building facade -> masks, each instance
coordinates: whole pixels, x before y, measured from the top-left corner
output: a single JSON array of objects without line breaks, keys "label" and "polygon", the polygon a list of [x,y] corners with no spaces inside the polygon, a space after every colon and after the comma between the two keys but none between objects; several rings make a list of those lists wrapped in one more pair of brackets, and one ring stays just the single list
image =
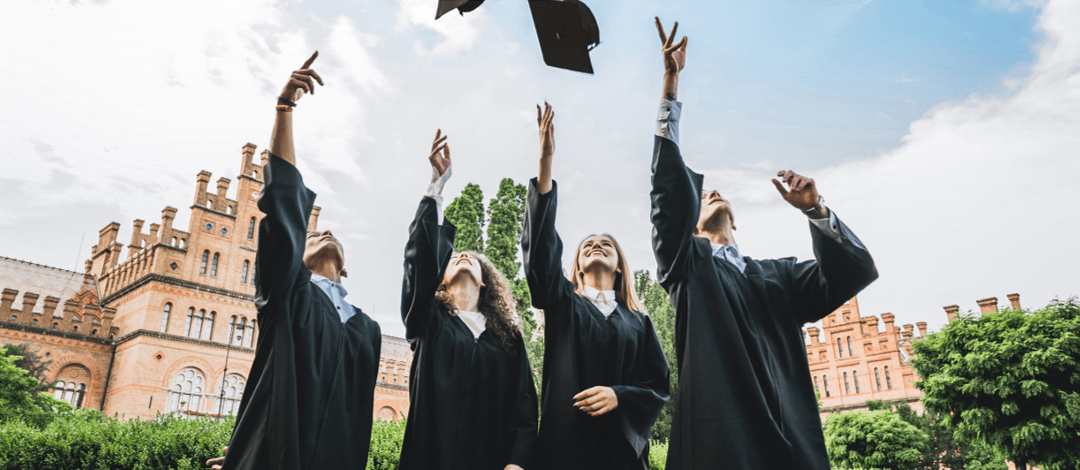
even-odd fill
[{"label": "building facade", "polygon": [[[260,163],[254,161],[256,146],[249,143],[242,148],[235,200],[226,197],[232,181],[224,177],[217,180],[214,193],[209,191],[210,172],[199,171],[187,231],[172,226],[178,210],[169,206],[162,210],[160,224],[135,220],[128,246],[118,241],[120,225],[114,222],[103,227],[82,273],[0,257],[0,287],[4,288],[0,305],[0,344],[29,344],[46,360],[51,360],[48,380],[55,381],[54,394],[76,405],[130,418],[152,419],[159,413],[210,415],[236,413],[248,375],[259,333],[254,297],[254,268],[259,222],[263,215],[257,208],[267,151],[262,152]],[[384,336],[373,417],[398,420],[408,409],[407,381],[411,352],[403,339]],[[307,229],[316,230],[320,209],[315,206]]]}]

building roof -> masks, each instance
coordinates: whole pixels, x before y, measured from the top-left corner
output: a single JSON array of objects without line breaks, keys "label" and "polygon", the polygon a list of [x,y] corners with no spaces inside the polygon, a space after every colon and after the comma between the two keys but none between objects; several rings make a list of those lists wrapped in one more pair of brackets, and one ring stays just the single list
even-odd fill
[{"label": "building roof", "polygon": [[[19,293],[11,307],[16,308],[21,308],[24,294],[28,292],[40,295],[33,310],[41,313],[45,297],[56,297],[62,302],[87,291],[93,294],[91,302],[97,306],[98,302],[98,289],[94,278],[81,273],[6,257],[0,255],[0,288],[17,290]],[[54,315],[59,316],[63,315],[62,308],[58,308]]]}]

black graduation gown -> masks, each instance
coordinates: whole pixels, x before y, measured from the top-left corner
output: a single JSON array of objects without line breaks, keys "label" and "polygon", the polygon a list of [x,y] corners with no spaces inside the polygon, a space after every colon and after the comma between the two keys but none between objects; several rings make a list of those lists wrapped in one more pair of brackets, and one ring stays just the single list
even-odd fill
[{"label": "black graduation gown", "polygon": [[380,326],[360,310],[343,325],[332,301],[319,287],[310,281],[311,273],[303,262],[307,225],[316,195],[305,187],[295,166],[271,154],[265,170],[265,185],[257,207],[266,214],[260,224],[256,269],[256,304],[261,332],[223,469],[299,469],[364,468],[370,443],[373,397],[381,345]]},{"label": "black graduation gown", "polygon": [[757,260],[746,257],[745,276],[732,263],[713,256],[708,240],[691,235],[698,220],[703,176],[687,168],[674,141],[656,136],[654,145],[652,202],[653,246],[658,265],[658,278],[676,308],[677,348],[680,386],[675,409],[667,466],[669,470],[732,468],[829,469],[829,464],[801,329],[804,323],[817,321],[843,304],[878,277],[872,258],[851,231],[841,223],[842,243],[837,242],[810,223],[816,260],[798,262],[793,258]]},{"label": "black graduation gown", "polygon": [[[651,428],[669,397],[669,367],[650,317],[630,310],[622,303],[606,318],[593,303],[575,292],[572,282],[564,276],[561,263],[563,247],[555,228],[557,188],[554,182],[551,192],[542,195],[537,191],[535,178],[530,182],[522,242],[524,265],[534,307],[545,310],[545,348],[541,420],[533,469],[648,469],[648,451]],[[619,407],[603,416],[592,417],[573,407],[573,396],[593,386],[610,386],[618,397]]]},{"label": "black graduation gown", "polygon": [[434,295],[442,281],[452,253],[455,228],[447,219],[441,226],[437,223],[437,206],[433,198],[423,197],[412,224],[405,253],[401,311],[407,338],[414,352],[409,384],[410,404],[399,469],[423,469],[501,470],[510,463],[526,468],[533,451],[537,424],[537,405],[531,370],[523,341],[520,336],[515,340],[516,356],[512,356],[504,350],[491,330],[486,330],[476,339],[460,317],[452,316]]}]

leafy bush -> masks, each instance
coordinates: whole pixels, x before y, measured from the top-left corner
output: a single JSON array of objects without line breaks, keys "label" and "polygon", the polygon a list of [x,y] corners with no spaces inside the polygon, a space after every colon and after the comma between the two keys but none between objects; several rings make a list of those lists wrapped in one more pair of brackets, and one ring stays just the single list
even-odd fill
[{"label": "leafy bush", "polygon": [[650,470],[664,470],[665,468],[669,445],[667,442],[651,441],[649,451],[649,466]]},{"label": "leafy bush", "polygon": [[376,420],[373,424],[370,448],[367,463],[366,470],[396,470],[398,467],[405,428],[405,421],[404,417],[400,422],[395,422]]},{"label": "leafy bush", "polygon": [[834,467],[845,468],[881,468],[892,469],[913,467],[928,448],[929,439],[926,434],[888,410],[848,412],[830,416],[826,422],[824,430],[826,445],[831,463]]}]

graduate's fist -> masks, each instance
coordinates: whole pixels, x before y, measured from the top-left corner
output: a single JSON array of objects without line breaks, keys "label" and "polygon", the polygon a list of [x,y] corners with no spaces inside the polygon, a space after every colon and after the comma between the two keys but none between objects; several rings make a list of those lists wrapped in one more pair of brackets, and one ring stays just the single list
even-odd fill
[{"label": "graduate's fist", "polygon": [[208,460],[205,465],[210,467],[214,470],[221,470],[223,464],[225,459],[224,454],[226,454],[228,450],[228,446],[224,446],[222,450],[223,456]]},{"label": "graduate's fist", "polygon": [[322,86],[323,82],[320,76],[310,67],[318,55],[317,50],[302,66],[299,70],[292,72],[289,80],[282,91],[280,97],[293,102],[297,102],[305,92],[314,94],[315,82]]},{"label": "graduate's fist", "polygon": [[541,107],[537,104],[538,121],[541,144],[541,159],[550,159],[553,155],[555,151],[554,128],[553,120],[554,116],[554,112],[551,105],[546,102],[542,112]]},{"label": "graduate's fist", "polygon": [[[815,182],[812,178],[806,177],[798,174],[792,171],[781,171],[776,174],[781,180],[772,179],[774,185],[785,201],[802,211],[805,211],[818,206],[820,198]],[[788,184],[788,189],[784,189],[784,184]]]},{"label": "graduate's fist", "polygon": [[599,416],[610,412],[618,407],[618,397],[610,387],[596,386],[583,391],[573,397],[575,401],[574,406],[580,410],[592,416]]},{"label": "graduate's fist", "polygon": [[447,135],[441,135],[441,129],[439,129],[433,142],[429,156],[429,161],[433,167],[438,171],[438,175],[442,176],[451,165],[450,152],[448,145],[446,142]]}]

